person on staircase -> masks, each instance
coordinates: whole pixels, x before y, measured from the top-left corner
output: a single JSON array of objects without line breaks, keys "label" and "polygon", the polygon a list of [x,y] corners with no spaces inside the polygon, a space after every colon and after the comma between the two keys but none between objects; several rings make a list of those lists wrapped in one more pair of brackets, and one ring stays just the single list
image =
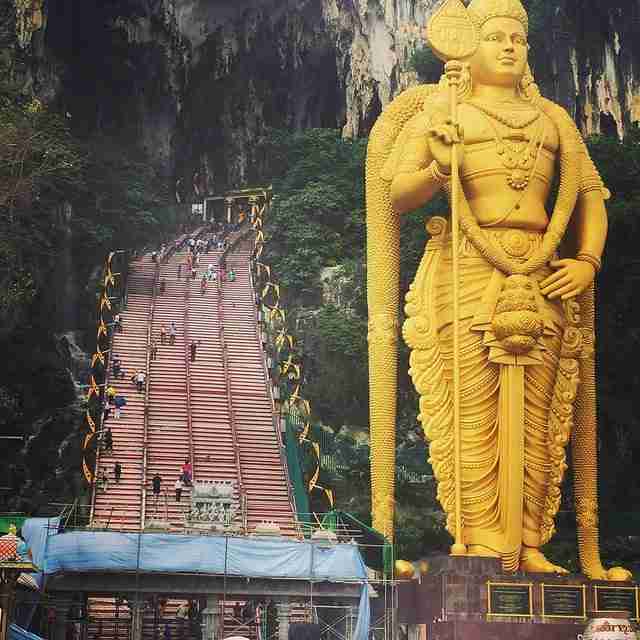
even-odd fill
[{"label": "person on staircase", "polygon": [[160,495],[162,479],[160,475],[156,472],[152,479],[152,490],[154,498],[154,506],[157,510],[158,500]]},{"label": "person on staircase", "polygon": [[208,266],[206,275],[208,279],[208,280],[212,280],[215,281],[215,266],[211,262]]},{"label": "person on staircase", "polygon": [[100,472],[100,474],[98,478],[98,489],[104,493],[106,493],[108,489],[108,478],[106,473],[104,469]]},{"label": "person on staircase", "polygon": [[193,266],[191,270],[191,276],[193,280],[195,280],[197,276],[197,270],[195,266]]},{"label": "person on staircase", "polygon": [[196,342],[192,340],[189,345],[190,355],[190,361],[195,363],[196,359],[197,344]]},{"label": "person on staircase", "polygon": [[136,384],[137,390],[140,394],[144,391],[144,387],[146,379],[146,373],[142,370],[138,370],[131,379]]},{"label": "person on staircase", "polygon": [[193,472],[191,463],[189,459],[186,459],[184,464],[183,464],[181,469],[184,485],[189,487],[192,486],[192,474]]},{"label": "person on staircase", "polygon": [[179,280],[181,279],[182,269],[182,263],[180,263],[178,264],[177,273],[177,279]]},{"label": "person on staircase", "polygon": [[234,282],[236,279],[236,274],[233,268],[230,268],[229,272],[228,273],[228,278],[229,282]]},{"label": "person on staircase", "polygon": [[160,331],[160,343],[165,345],[166,341],[167,331],[167,327],[166,323],[162,323]]},{"label": "person on staircase", "polygon": [[119,420],[121,416],[122,409],[126,404],[126,398],[121,395],[116,395],[113,402],[114,414],[114,418]]},{"label": "person on staircase", "polygon": [[176,502],[180,502],[184,484],[181,477],[178,477],[178,478],[174,484],[175,494],[175,500]]},{"label": "person on staircase", "polygon": [[107,403],[112,403],[117,393],[116,389],[111,385],[108,385],[106,389]]},{"label": "person on staircase", "polygon": [[171,321],[170,323],[169,330],[169,342],[172,346],[175,342],[177,331],[177,327],[175,321]]},{"label": "person on staircase", "polygon": [[119,379],[123,375],[122,368],[122,364],[120,358],[118,354],[114,354],[112,362],[112,374],[115,379]]},{"label": "person on staircase", "polygon": [[207,281],[207,275],[203,274],[200,284],[200,290],[203,296],[206,292],[208,279]]},{"label": "person on staircase", "polygon": [[105,454],[110,453],[108,454],[113,454],[113,437],[112,433],[111,428],[107,428],[104,434],[103,439],[103,447]]},{"label": "person on staircase", "polygon": [[157,359],[158,348],[158,344],[156,339],[152,337],[150,344],[150,357],[151,361],[153,361]]},{"label": "person on staircase", "polygon": [[120,462],[116,460],[114,467],[114,474],[115,482],[118,483],[120,482],[122,474],[122,467]]},{"label": "person on staircase", "polygon": [[114,332],[115,330],[119,333],[123,333],[123,323],[122,318],[120,313],[116,313],[113,319]]}]

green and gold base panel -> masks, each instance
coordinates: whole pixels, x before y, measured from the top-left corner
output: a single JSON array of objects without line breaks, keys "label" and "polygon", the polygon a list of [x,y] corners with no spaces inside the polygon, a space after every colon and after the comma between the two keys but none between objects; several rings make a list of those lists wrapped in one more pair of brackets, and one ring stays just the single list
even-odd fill
[{"label": "green and gold base panel", "polygon": [[426,625],[426,638],[444,640],[524,640],[534,639],[555,640],[581,639],[590,623],[597,619],[619,620],[636,628],[640,619],[640,586],[633,583],[617,583],[592,581],[582,575],[518,574],[502,574],[499,559],[443,556],[429,559],[429,573],[418,578],[398,583],[398,617],[401,624]]}]

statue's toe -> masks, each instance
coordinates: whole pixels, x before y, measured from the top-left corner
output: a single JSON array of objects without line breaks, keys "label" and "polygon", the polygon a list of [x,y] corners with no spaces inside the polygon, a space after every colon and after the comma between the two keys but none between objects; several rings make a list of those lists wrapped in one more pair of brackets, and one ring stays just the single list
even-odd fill
[{"label": "statue's toe", "polygon": [[626,569],[622,567],[613,567],[606,571],[606,579],[612,581],[620,582],[631,581],[633,577],[632,573]]}]

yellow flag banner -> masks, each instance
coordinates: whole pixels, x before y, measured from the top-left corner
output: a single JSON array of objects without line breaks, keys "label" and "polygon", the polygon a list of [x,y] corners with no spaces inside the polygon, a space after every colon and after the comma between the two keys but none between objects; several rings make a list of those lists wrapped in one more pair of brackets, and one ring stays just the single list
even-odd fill
[{"label": "yellow flag banner", "polygon": [[107,337],[108,335],[108,330],[106,325],[102,317],[100,317],[100,321],[98,327],[97,334],[97,338],[99,341],[101,337]]},{"label": "yellow flag banner", "polygon": [[105,364],[105,359],[104,352],[99,349],[96,353],[94,353],[92,358],[91,365],[93,367],[95,367],[96,363],[99,362],[104,366]]},{"label": "yellow flag banner", "polygon": [[87,449],[87,448],[89,444],[95,436],[95,432],[94,434],[93,432],[86,435],[84,441],[83,445],[83,449]]},{"label": "yellow flag banner", "polygon": [[103,311],[105,307],[106,309],[111,310],[112,306],[108,296],[107,295],[106,291],[103,291],[103,292],[100,303],[100,310]]},{"label": "yellow flag banner", "polygon": [[320,470],[320,449],[319,444],[315,442],[311,442],[311,446],[316,454],[317,460],[317,465],[314,473],[308,484],[309,491],[312,491],[315,486],[319,476]]},{"label": "yellow flag banner", "polygon": [[88,484],[92,484],[94,479],[94,476],[92,472],[88,466],[85,459],[83,459],[82,465],[85,478],[87,480]]},{"label": "yellow flag banner", "polygon": [[89,390],[88,388],[87,397],[87,401],[89,401],[94,393],[98,398],[99,394],[99,389],[94,376],[92,375],[90,379]]}]

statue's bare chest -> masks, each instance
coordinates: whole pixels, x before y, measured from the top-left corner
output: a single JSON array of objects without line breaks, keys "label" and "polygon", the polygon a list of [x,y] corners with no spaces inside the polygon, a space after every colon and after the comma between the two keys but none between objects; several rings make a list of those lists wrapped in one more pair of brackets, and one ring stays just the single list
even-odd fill
[{"label": "statue's bare chest", "polygon": [[495,149],[497,153],[506,147],[510,149],[513,145],[526,146],[534,148],[541,146],[549,153],[555,155],[559,146],[559,140],[557,128],[547,115],[536,109],[505,109],[487,108],[483,110],[470,104],[461,104],[459,114],[459,119],[463,128],[465,147],[471,151],[475,145]]}]

